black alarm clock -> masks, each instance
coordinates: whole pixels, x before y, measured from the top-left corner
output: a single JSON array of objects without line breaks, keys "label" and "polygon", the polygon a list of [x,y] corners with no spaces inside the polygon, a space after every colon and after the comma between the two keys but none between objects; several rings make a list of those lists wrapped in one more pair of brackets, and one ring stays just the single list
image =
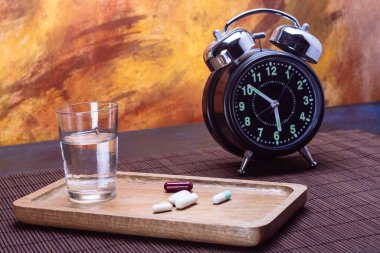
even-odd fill
[{"label": "black alarm clock", "polygon": [[[306,158],[310,167],[315,167],[317,163],[313,159],[306,146],[316,134],[321,124],[324,113],[324,96],[320,80],[307,62],[317,63],[322,53],[322,46],[318,39],[309,33],[309,25],[305,24],[301,26],[296,18],[286,13],[272,9],[255,9],[243,13],[235,17],[225,25],[224,32],[214,31],[215,39],[204,52],[204,61],[212,73],[208,79],[203,93],[203,113],[206,125],[213,138],[226,150],[243,158],[238,174],[245,174],[247,165],[252,158],[266,158],[286,155],[298,151]],[[270,38],[270,42],[283,51],[263,49],[260,40],[265,38],[265,33],[251,33],[243,29],[235,29],[228,31],[229,26],[241,18],[258,13],[266,13],[279,15],[293,22],[293,25],[283,25],[276,28]]]}]

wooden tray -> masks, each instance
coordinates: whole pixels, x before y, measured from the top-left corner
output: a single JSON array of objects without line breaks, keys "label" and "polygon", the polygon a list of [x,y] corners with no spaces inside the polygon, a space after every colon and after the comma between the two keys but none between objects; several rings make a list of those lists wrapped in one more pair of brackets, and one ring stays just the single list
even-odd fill
[{"label": "wooden tray", "polygon": [[[307,186],[295,184],[199,177],[136,173],[118,172],[117,195],[114,199],[96,204],[77,204],[69,201],[64,178],[58,181],[18,200],[13,203],[17,220],[25,223],[66,228],[98,231],[116,233],[184,240],[243,246],[252,246],[257,245],[271,236],[300,208],[305,204],[307,197]],[[164,192],[163,183],[167,181],[178,181],[181,180],[191,180],[194,185],[193,191],[199,195],[199,200],[197,204],[183,210],[173,210],[165,213],[153,214],[151,209],[152,205],[166,200],[172,194]],[[232,194],[231,200],[219,205],[212,205],[211,196],[224,190],[230,190]]]}]

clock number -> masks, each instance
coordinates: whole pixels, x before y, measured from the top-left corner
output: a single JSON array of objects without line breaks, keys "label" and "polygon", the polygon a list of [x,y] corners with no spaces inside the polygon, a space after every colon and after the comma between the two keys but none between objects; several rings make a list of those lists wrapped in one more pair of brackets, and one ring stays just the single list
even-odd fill
[{"label": "clock number", "polygon": [[278,141],[280,138],[279,133],[280,132],[276,131],[274,133],[274,140]]},{"label": "clock number", "polygon": [[287,79],[290,79],[290,73],[289,68],[286,72],[285,70],[286,76],[287,74]]},{"label": "clock number", "polygon": [[261,82],[261,73],[256,73],[258,74],[254,73],[252,74],[253,80],[254,82],[258,82],[256,81]]},{"label": "clock number", "polygon": [[268,67],[266,68],[268,76],[272,76],[270,75],[275,76],[277,75],[277,70],[275,66],[271,66],[273,67]]},{"label": "clock number", "polygon": [[300,119],[303,121],[305,121],[306,117],[305,119],[305,115],[303,111],[300,116]]},{"label": "clock number", "polygon": [[240,111],[244,111],[245,107],[245,106],[244,102],[239,102],[239,109]]},{"label": "clock number", "polygon": [[308,105],[309,103],[309,97],[305,96],[303,97],[304,103],[303,101],[304,105]]},{"label": "clock number", "polygon": [[249,85],[248,84],[246,88],[246,86],[242,87],[244,97],[245,96],[248,94],[248,95],[252,95],[253,93],[253,86]]},{"label": "clock number", "polygon": [[298,90],[303,90],[303,85],[302,87],[303,83],[302,81],[298,81],[297,83],[298,87]]},{"label": "clock number", "polygon": [[292,125],[290,125],[290,133],[295,134],[296,133],[296,129],[294,124]]},{"label": "clock number", "polygon": [[259,137],[261,137],[262,136],[263,128],[257,128],[257,129],[259,132]]},{"label": "clock number", "polygon": [[245,117],[245,126],[250,126],[251,122],[250,123],[250,118],[249,117]]}]

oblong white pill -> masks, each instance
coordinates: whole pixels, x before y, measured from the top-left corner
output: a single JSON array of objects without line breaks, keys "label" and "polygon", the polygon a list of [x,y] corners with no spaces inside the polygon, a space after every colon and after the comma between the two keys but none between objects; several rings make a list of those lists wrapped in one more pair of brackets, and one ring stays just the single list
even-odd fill
[{"label": "oblong white pill", "polygon": [[175,205],[175,201],[179,198],[186,197],[184,196],[190,195],[190,192],[186,190],[181,190],[183,191],[180,191],[172,195],[168,198],[169,203],[173,204],[174,205]]},{"label": "oblong white pill", "polygon": [[219,193],[213,196],[212,199],[214,204],[218,204],[228,200],[231,198],[231,192],[229,191],[226,191]]},{"label": "oblong white pill", "polygon": [[179,209],[183,209],[196,203],[198,199],[198,195],[196,193],[192,193],[189,195],[181,197],[183,198],[178,198],[175,203],[176,208]]},{"label": "oblong white pill", "polygon": [[173,206],[172,204],[168,203],[159,203],[161,204],[156,204],[152,206],[152,209],[154,213],[159,213],[168,211],[172,210]]}]

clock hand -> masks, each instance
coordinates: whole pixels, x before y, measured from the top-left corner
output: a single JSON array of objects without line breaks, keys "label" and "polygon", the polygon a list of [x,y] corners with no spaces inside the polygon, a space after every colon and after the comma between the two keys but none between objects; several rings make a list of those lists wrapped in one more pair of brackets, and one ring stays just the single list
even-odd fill
[{"label": "clock hand", "polygon": [[272,108],[272,105],[269,106],[265,109],[256,115],[259,116],[260,115],[271,108]]},{"label": "clock hand", "polygon": [[282,130],[281,121],[280,119],[278,106],[274,107],[275,118],[277,127],[277,129],[280,133]]},{"label": "clock hand", "polygon": [[274,100],[273,100],[266,95],[256,88],[249,84],[248,83],[247,88],[248,88],[252,89],[254,93],[255,93],[271,104],[273,104]]},{"label": "clock hand", "polygon": [[293,72],[289,79],[285,86],[284,86],[282,91],[278,99],[276,100],[279,101],[280,101],[280,99],[282,96],[286,88],[289,84],[292,79],[292,78],[294,74]]}]

